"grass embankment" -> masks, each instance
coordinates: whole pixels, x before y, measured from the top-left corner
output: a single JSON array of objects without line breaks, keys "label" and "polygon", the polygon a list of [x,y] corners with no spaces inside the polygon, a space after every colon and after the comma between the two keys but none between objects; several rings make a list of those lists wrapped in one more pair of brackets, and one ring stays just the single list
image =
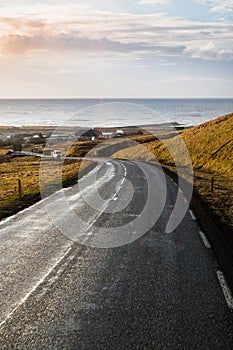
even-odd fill
[{"label": "grass embankment", "polygon": [[[162,136],[166,139],[166,145],[158,140],[146,142],[142,139],[143,145],[137,145],[115,153],[115,157],[124,158],[146,160],[150,160],[154,157],[165,167],[175,172],[174,161],[168,150],[167,144],[175,151],[178,156],[180,164],[185,166],[187,162],[179,138],[181,136],[185,143],[189,152],[192,162],[194,170],[194,184],[198,192],[212,211],[219,219],[223,226],[233,229],[233,153],[232,149],[233,143],[232,137],[233,127],[233,114],[231,114],[183,131],[177,136],[167,134]],[[214,192],[211,191],[211,178],[214,178]],[[137,140],[140,144],[140,137],[137,137]]]},{"label": "grass embankment", "polygon": [[[40,159],[33,157],[7,157],[0,165],[0,219],[4,218],[15,213],[20,210],[34,203],[40,199],[40,185],[39,181]],[[59,164],[55,161],[50,161],[46,167],[46,184],[50,189],[51,193],[54,187],[55,189],[60,179],[58,173]],[[66,161],[62,168],[62,178],[63,184],[67,183],[76,177],[78,172],[80,163],[73,161]],[[18,185],[18,179],[20,179],[22,189],[21,196],[19,196]]]},{"label": "grass embankment", "polygon": [[[29,156],[19,157],[14,157],[7,154],[8,149],[0,149],[0,220],[17,212],[22,209],[31,205],[40,199],[40,181],[41,159],[36,157]],[[48,194],[57,189],[57,185],[61,182],[61,174],[62,176],[62,182],[64,187],[71,185],[77,181],[79,173],[84,171],[89,166],[91,162],[82,162],[74,160],[65,160],[62,166],[62,174],[60,173],[61,165],[59,160],[50,159],[46,163],[42,163],[43,168],[42,175],[43,183],[44,181]],[[83,156],[93,145],[83,143],[76,147],[76,151],[78,149],[79,156]],[[21,196],[19,196],[18,185],[18,179],[21,180],[22,191]]]}]

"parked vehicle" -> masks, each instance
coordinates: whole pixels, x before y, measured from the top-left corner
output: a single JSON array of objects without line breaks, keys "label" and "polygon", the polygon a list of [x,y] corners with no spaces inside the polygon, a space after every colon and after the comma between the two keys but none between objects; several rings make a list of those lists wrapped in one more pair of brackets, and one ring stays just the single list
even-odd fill
[{"label": "parked vehicle", "polygon": [[54,150],[52,154],[54,158],[61,158],[62,155],[60,150]]}]

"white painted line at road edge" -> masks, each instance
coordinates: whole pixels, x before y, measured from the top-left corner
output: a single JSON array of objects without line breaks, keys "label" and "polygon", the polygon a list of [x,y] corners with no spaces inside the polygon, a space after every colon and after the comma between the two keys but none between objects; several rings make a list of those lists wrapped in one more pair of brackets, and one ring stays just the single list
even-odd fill
[{"label": "white painted line at road edge", "polygon": [[[22,210],[21,210],[15,214],[6,218],[1,221],[0,222],[0,228],[10,223],[18,218],[19,218],[24,214],[40,206],[46,201],[50,198],[54,197],[55,196],[61,192],[63,192],[63,193],[70,190],[73,187],[71,186],[72,187],[62,188],[55,192],[51,194],[51,195],[40,200]],[[83,179],[89,176],[94,172],[99,171],[97,170],[101,167],[98,165],[97,166],[81,178],[79,181],[79,182],[84,180]]]},{"label": "white painted line at road edge", "polygon": [[36,284],[25,296],[8,314],[3,321],[0,322],[0,328],[5,324],[8,319],[14,314],[21,305],[23,305],[32,294],[46,279],[51,273],[58,265],[69,253],[72,248],[72,246],[70,246],[62,256],[56,262],[49,270]]},{"label": "white painted line at road edge", "polygon": [[174,179],[171,178],[172,183],[176,186],[178,186],[176,182],[175,183]]},{"label": "white painted line at road edge", "polygon": [[217,276],[221,287],[227,304],[230,309],[232,310],[233,308],[233,299],[232,294],[226,281],[222,271],[217,271]]},{"label": "white painted line at road edge", "polygon": [[191,216],[192,219],[195,220],[196,220],[196,217],[191,209],[190,208],[189,212]]},{"label": "white painted line at road edge", "polygon": [[199,234],[206,248],[210,249],[211,247],[211,246],[208,240],[205,235],[202,231],[199,231]]}]

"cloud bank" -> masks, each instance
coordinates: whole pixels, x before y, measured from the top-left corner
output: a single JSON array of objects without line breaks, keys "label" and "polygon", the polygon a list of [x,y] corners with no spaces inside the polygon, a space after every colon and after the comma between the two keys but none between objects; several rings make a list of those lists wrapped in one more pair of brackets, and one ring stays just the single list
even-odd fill
[{"label": "cloud bank", "polygon": [[70,12],[61,18],[55,12],[52,16],[23,16],[15,18],[0,18],[0,55],[20,55],[44,51],[51,52],[77,51],[82,53],[95,54],[103,53],[122,54],[134,56],[175,56],[197,58],[208,60],[231,60],[233,56],[232,41],[232,31],[233,27],[232,23],[208,22],[192,22],[168,17],[163,14],[139,15],[123,13],[85,12]]}]

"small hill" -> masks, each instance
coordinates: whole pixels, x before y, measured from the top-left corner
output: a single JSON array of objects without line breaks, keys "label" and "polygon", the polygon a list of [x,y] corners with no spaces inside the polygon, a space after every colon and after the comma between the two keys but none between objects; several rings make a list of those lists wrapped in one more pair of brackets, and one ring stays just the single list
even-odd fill
[{"label": "small hill", "polygon": [[[233,141],[232,137],[233,133],[233,114],[231,114],[205,123],[190,129],[184,130],[181,135],[189,151],[192,161],[194,169],[213,172],[223,174],[221,175],[232,177],[233,175]],[[165,162],[167,157],[164,157],[166,153],[165,146],[161,145],[158,150],[158,154]],[[176,137],[169,141],[175,148],[178,143]],[[154,150],[155,155],[157,154],[156,147]]]},{"label": "small hill", "polygon": [[[212,210],[223,224],[233,228],[233,141],[232,137],[233,133],[233,114],[227,115],[183,131],[178,135],[174,136],[171,132],[171,137],[162,142],[158,140],[146,143],[140,144],[140,139],[138,138],[138,144],[132,147],[117,152],[114,156],[117,158],[122,158],[140,160],[150,160],[155,157],[163,166],[175,172],[174,161],[168,149],[172,148],[181,165],[187,165],[186,154],[180,140],[181,136],[187,147],[194,169],[194,183],[199,193]],[[211,192],[211,178],[214,178],[214,193]]]}]

